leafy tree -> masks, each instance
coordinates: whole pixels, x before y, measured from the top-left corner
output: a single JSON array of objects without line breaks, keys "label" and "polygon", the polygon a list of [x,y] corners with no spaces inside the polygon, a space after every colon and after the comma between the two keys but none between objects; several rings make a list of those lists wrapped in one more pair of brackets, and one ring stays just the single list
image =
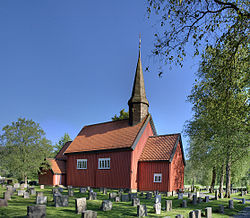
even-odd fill
[{"label": "leafy tree", "polygon": [[167,63],[175,62],[182,66],[182,62],[187,53],[187,48],[190,53],[190,48],[185,46],[189,43],[194,47],[194,55],[199,55],[203,49],[210,45],[214,47],[219,44],[230,38],[234,40],[237,39],[238,43],[234,44],[231,44],[232,49],[238,46],[237,44],[242,45],[246,44],[248,37],[248,22],[250,15],[248,1],[242,0],[213,0],[209,1],[205,0],[197,0],[193,1],[187,0],[147,0],[147,9],[149,17],[155,15],[159,19],[160,17],[159,30],[155,35],[155,41],[153,53],[158,56]]},{"label": "leafy tree", "polygon": [[54,146],[54,148],[55,152],[54,150],[55,155],[59,152],[66,142],[71,141],[73,140],[71,139],[68,133],[65,133],[63,137],[61,137],[57,144]]},{"label": "leafy tree", "polygon": [[[237,166],[241,164],[243,159],[249,155],[249,134],[248,115],[249,111],[248,96],[249,83],[248,60],[248,52],[246,47],[239,45],[233,52],[231,47],[232,39],[231,39],[215,47],[208,46],[202,57],[202,62],[198,74],[198,79],[192,90],[192,93],[189,97],[189,101],[193,104],[194,118],[188,123],[186,131],[193,138],[200,138],[202,146],[206,143],[205,150],[203,156],[208,158],[218,166],[225,166],[226,172],[226,197],[230,197],[230,192],[232,169],[236,170]],[[196,153],[205,147],[197,149]]]},{"label": "leafy tree", "polygon": [[15,177],[19,179],[24,179],[27,184],[27,178],[36,175],[40,170],[40,168],[44,163],[45,158],[50,156],[52,149],[51,142],[45,138],[45,133],[39,125],[32,120],[30,120],[23,118],[19,118],[16,122],[12,122],[11,125],[7,125],[2,129],[3,133],[0,137],[2,146],[0,150],[0,154],[1,166],[5,169]]},{"label": "leafy tree", "polygon": [[124,109],[123,108],[120,112],[119,118],[116,114],[114,115],[116,116],[112,117],[112,121],[121,120],[130,118],[129,117],[129,113],[124,111],[126,110]]}]

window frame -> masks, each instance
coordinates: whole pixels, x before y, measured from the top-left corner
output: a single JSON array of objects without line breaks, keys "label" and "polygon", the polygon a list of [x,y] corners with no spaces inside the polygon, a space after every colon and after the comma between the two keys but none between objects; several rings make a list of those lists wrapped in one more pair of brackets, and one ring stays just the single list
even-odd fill
[{"label": "window frame", "polygon": [[[162,173],[154,173],[154,178],[153,182],[156,183],[162,183]],[[157,177],[160,178],[160,181],[156,180]]]},{"label": "window frame", "polygon": [[110,162],[111,164],[111,159],[109,158],[98,158],[98,169],[102,169],[100,170],[105,169],[110,169],[111,168],[110,164],[111,166]]},{"label": "window frame", "polygon": [[[87,159],[77,159],[77,169],[87,169]],[[83,167],[81,168],[80,168],[78,163],[81,162],[83,163]],[[84,167],[84,163],[86,163],[86,167]]]}]

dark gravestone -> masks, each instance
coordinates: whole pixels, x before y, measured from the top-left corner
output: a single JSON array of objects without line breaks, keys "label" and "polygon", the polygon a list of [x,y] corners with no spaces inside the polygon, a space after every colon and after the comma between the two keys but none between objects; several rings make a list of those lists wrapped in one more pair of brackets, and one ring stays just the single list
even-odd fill
[{"label": "dark gravestone", "polygon": [[201,210],[195,210],[195,218],[201,218]]},{"label": "dark gravestone", "polygon": [[89,210],[85,210],[87,211],[83,211],[82,214],[82,218],[97,218],[97,212],[95,211]]},{"label": "dark gravestone", "polygon": [[209,201],[209,196],[205,196],[205,200],[204,200],[207,204]]},{"label": "dark gravestone", "polygon": [[233,201],[234,200],[229,200],[228,204],[229,202],[229,209],[233,209],[234,208]]},{"label": "dark gravestone", "polygon": [[181,199],[183,199],[183,193],[178,193],[178,197],[179,201]]},{"label": "dark gravestone", "polygon": [[47,204],[47,196],[37,196],[36,199],[36,204]]},{"label": "dark gravestone", "polygon": [[46,205],[35,205],[31,206],[27,206],[27,218],[45,218],[46,216]]},{"label": "dark gravestone", "polygon": [[55,197],[61,197],[63,195],[59,192],[54,194],[53,195],[53,200],[55,203]]},{"label": "dark gravestone", "polygon": [[0,199],[0,208],[3,207],[8,206],[8,203],[6,199]]},{"label": "dark gravestone", "polygon": [[35,188],[29,188],[29,194],[32,195],[36,195],[36,193]]},{"label": "dark gravestone", "polygon": [[112,193],[109,193],[109,199],[111,200],[115,198],[115,196],[116,198],[118,194],[114,192],[110,192]]},{"label": "dark gravestone", "polygon": [[102,201],[101,210],[104,211],[110,211],[112,208],[112,202],[108,200],[104,200]]},{"label": "dark gravestone", "polygon": [[146,199],[151,199],[152,197],[152,193],[151,192],[147,192],[146,195]]},{"label": "dark gravestone", "polygon": [[138,205],[137,208],[137,216],[142,217],[147,216],[147,210],[146,205]]},{"label": "dark gravestone", "polygon": [[89,196],[88,200],[97,200],[97,193],[95,192],[89,192]]},{"label": "dark gravestone", "polygon": [[197,204],[197,195],[193,195],[193,197],[192,204],[195,205]]},{"label": "dark gravestone", "polygon": [[86,193],[87,189],[85,188],[80,188],[79,191],[79,193]]},{"label": "dark gravestone", "polygon": [[75,198],[75,203],[76,213],[79,214],[80,214],[87,209],[87,205],[86,198],[77,198],[76,200]]},{"label": "dark gravestone", "polygon": [[124,202],[128,202],[129,200],[129,196],[127,195],[123,195],[122,193],[121,197],[121,201]]},{"label": "dark gravestone", "polygon": [[68,193],[69,197],[73,197],[74,195],[74,190],[72,189],[68,189]]},{"label": "dark gravestone", "polygon": [[176,218],[184,218],[184,216],[180,214],[179,214],[174,217]]},{"label": "dark gravestone", "polygon": [[59,189],[57,188],[53,188],[55,189],[52,189],[53,194],[57,194],[60,193]]},{"label": "dark gravestone", "polygon": [[224,205],[219,205],[218,212],[224,214]]},{"label": "dark gravestone", "polygon": [[166,211],[171,211],[172,209],[172,200],[166,200]]},{"label": "dark gravestone", "polygon": [[161,203],[155,203],[154,206],[154,210],[155,214],[161,214]]},{"label": "dark gravestone", "polygon": [[5,193],[4,191],[4,196],[2,197],[8,201],[9,200],[11,200],[11,191],[6,191]]},{"label": "dark gravestone", "polygon": [[136,206],[140,205],[140,199],[138,198],[133,198],[132,201],[132,206]]},{"label": "dark gravestone", "polygon": [[23,195],[24,199],[26,199],[30,198],[29,192],[24,192]]},{"label": "dark gravestone", "polygon": [[202,203],[202,198],[200,197],[198,197],[198,203]]},{"label": "dark gravestone", "polygon": [[189,214],[189,218],[195,218],[195,211],[190,211]]},{"label": "dark gravestone", "polygon": [[54,197],[55,207],[66,207],[68,206],[68,202],[69,196],[65,195],[57,196],[57,195]]},{"label": "dark gravestone", "polygon": [[183,208],[187,208],[187,201],[185,200],[183,200],[181,206]]},{"label": "dark gravestone", "polygon": [[242,204],[245,204],[246,203],[246,199],[244,197],[242,200]]},{"label": "dark gravestone", "polygon": [[137,198],[137,193],[129,193],[129,200],[130,202],[133,198]]},{"label": "dark gravestone", "polygon": [[58,189],[60,193],[62,193],[64,189],[60,187]]},{"label": "dark gravestone", "polygon": [[205,208],[205,217],[208,218],[212,218],[212,207],[209,207]]},{"label": "dark gravestone", "polygon": [[156,195],[155,198],[155,204],[160,203],[161,203],[161,195]]}]

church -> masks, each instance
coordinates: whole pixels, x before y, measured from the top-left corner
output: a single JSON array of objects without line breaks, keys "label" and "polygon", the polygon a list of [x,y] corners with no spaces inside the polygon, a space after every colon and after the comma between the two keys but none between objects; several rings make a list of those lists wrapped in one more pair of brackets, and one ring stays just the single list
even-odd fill
[{"label": "church", "polygon": [[184,188],[184,173],[185,161],[183,147],[180,133],[176,134],[158,135],[152,117],[148,111],[149,103],[146,97],[143,74],[141,59],[141,52],[139,49],[139,54],[131,97],[128,102],[129,108],[129,119],[107,122],[84,126],[74,140],[65,144],[54,159],[49,159],[51,169],[39,174],[39,183],[50,185],[69,185],[75,187],[86,187],[88,186],[96,188],[104,187],[109,188],[118,188],[143,191],[151,191],[156,190],[164,192],[168,192]]}]

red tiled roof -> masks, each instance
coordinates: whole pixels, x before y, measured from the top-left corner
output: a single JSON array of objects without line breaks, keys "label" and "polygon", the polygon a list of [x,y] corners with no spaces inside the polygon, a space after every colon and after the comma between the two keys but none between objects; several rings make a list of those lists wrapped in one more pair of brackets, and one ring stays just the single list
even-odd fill
[{"label": "red tiled roof", "polygon": [[57,154],[55,157],[55,159],[60,160],[66,160],[67,157],[63,154],[68,147],[71,143],[73,141],[69,141],[67,142],[66,142],[59,152]]},{"label": "red tiled roof", "polygon": [[172,154],[180,134],[171,134],[173,135],[169,135],[157,136],[149,137],[144,148],[140,157],[139,161],[144,161],[163,160],[170,160]]},{"label": "red tiled roof", "polygon": [[66,173],[66,162],[61,160],[49,159],[47,160],[50,162],[51,168],[54,174],[59,174]]},{"label": "red tiled roof", "polygon": [[144,118],[143,121],[133,126],[130,126],[128,119],[124,120],[114,121],[103,123],[86,126],[84,127],[66,150],[64,154],[71,153],[89,151],[93,151],[110,149],[127,148],[131,147],[138,133],[149,115]]}]

